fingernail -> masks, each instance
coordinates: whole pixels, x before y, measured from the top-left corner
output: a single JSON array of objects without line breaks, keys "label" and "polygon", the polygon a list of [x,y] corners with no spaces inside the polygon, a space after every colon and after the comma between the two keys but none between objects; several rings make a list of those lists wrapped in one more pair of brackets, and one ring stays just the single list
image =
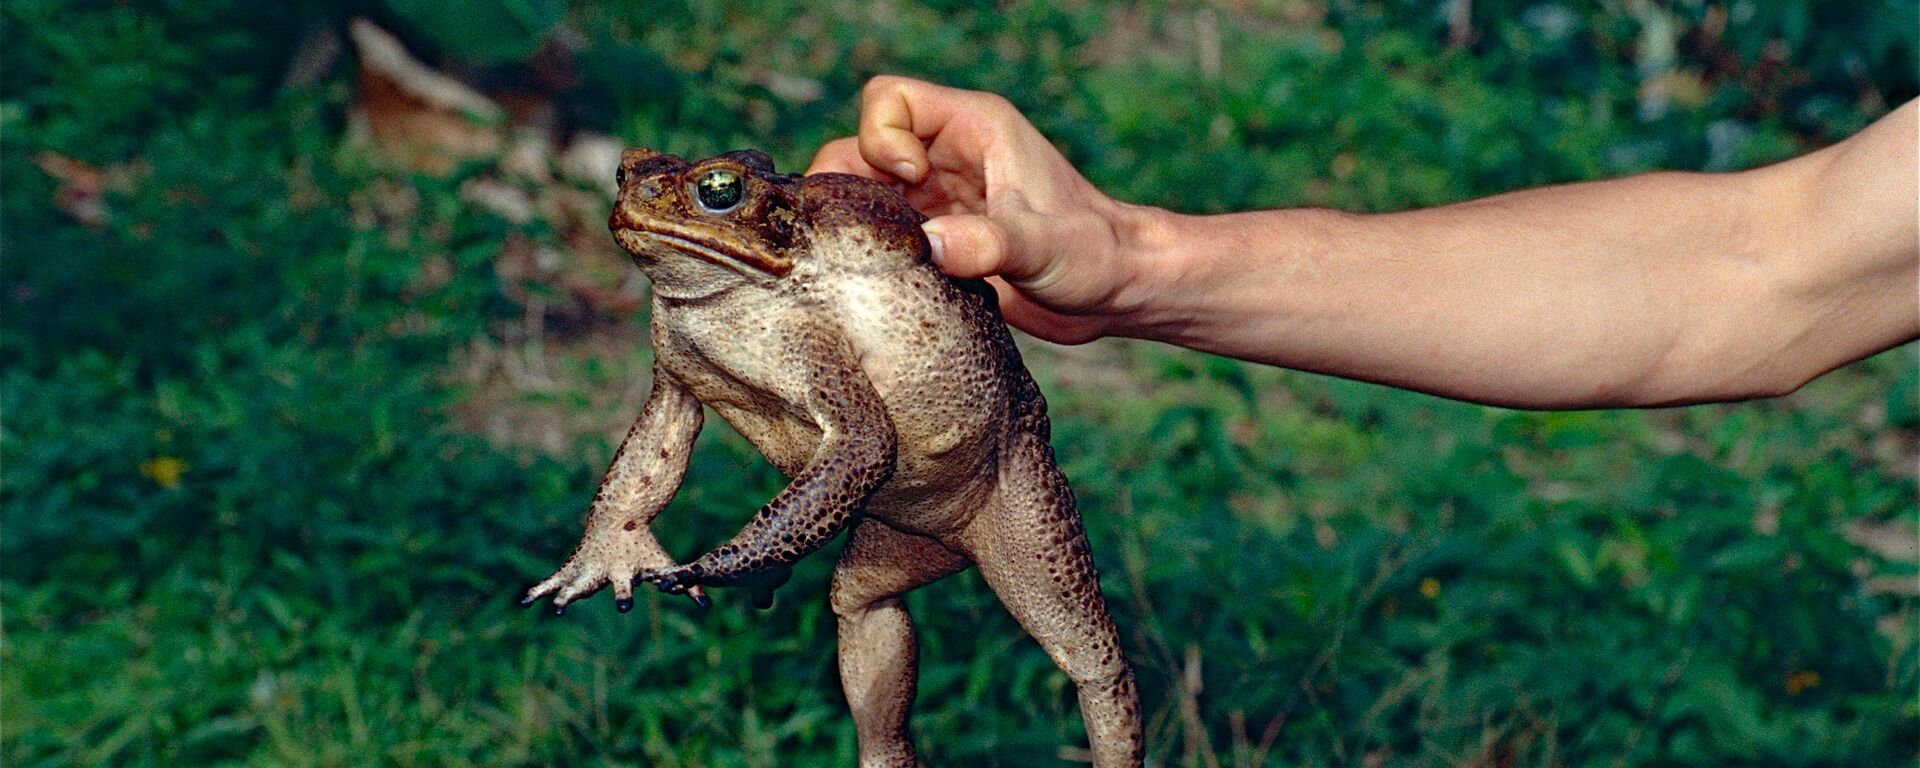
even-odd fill
[{"label": "fingernail", "polygon": [[930,259],[937,266],[944,266],[944,239],[938,231],[925,231],[929,243]]},{"label": "fingernail", "polygon": [[536,598],[530,595],[519,598],[518,603],[520,607],[528,607],[532,605],[536,602]]},{"label": "fingernail", "polygon": [[552,610],[552,615],[557,616],[563,616],[566,610],[564,605],[555,605]]},{"label": "fingernail", "polygon": [[892,171],[894,175],[904,180],[911,181],[918,179],[917,167],[912,163],[908,161],[901,161],[896,163],[892,167]]},{"label": "fingernail", "polygon": [[615,606],[618,612],[623,614],[629,612],[633,607],[634,601],[629,598],[624,598],[615,600]]}]

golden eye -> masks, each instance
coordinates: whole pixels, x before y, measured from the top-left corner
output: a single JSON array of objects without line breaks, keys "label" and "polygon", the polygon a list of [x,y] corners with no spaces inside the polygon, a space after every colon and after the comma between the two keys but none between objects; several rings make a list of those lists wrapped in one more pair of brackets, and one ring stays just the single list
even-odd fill
[{"label": "golden eye", "polygon": [[712,213],[724,213],[731,210],[739,204],[744,196],[744,182],[740,175],[732,171],[723,169],[715,169],[701,176],[696,183],[696,196],[701,207]]}]

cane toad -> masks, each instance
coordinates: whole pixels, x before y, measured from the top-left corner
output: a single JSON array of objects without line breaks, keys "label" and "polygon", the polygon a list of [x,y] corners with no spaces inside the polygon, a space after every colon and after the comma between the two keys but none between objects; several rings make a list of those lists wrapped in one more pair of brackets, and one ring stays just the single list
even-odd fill
[{"label": "cane toad", "polygon": [[[856,724],[861,766],[915,766],[907,725],[916,681],[916,639],[902,594],[974,565],[1017,620],[1075,683],[1096,766],[1135,766],[1142,761],[1142,729],[1134,680],[1099,590],[1090,549],[1070,490],[1053,457],[1044,399],[1026,370],[986,283],[950,280],[930,264],[921,215],[886,185],[853,175],[780,175],[764,153],[739,150],[694,163],[643,148],[623,153],[610,229],[653,284],[651,333],[656,359],[652,392],[592,503],[582,540],[560,570],[527,592],[526,605],[551,595],[555,612],[609,584],[621,612],[631,608],[633,584],[643,581],[706,604],[705,587],[745,586],[763,608],[795,562],[850,528],[832,580],[831,606],[838,619],[840,675]],[[676,564],[648,528],[681,484],[705,404],[729,423],[792,480],[730,540],[685,565]]]}]

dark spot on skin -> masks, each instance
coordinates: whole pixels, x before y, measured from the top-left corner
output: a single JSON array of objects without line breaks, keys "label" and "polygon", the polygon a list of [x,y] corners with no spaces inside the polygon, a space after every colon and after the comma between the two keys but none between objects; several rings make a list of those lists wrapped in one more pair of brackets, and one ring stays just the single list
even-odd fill
[{"label": "dark spot on skin", "polygon": [[633,531],[637,529],[639,525],[637,520],[629,520],[621,527],[626,531]]}]

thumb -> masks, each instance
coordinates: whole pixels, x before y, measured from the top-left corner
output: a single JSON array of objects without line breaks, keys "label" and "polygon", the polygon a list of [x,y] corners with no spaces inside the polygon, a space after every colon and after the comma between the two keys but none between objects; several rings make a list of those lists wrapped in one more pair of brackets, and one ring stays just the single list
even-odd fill
[{"label": "thumb", "polygon": [[934,218],[924,224],[923,229],[931,242],[933,263],[948,274],[965,279],[1002,275],[1016,281],[1031,276],[1037,260],[1030,249],[1022,246],[1032,240],[1020,225],[981,215],[957,214]]}]

